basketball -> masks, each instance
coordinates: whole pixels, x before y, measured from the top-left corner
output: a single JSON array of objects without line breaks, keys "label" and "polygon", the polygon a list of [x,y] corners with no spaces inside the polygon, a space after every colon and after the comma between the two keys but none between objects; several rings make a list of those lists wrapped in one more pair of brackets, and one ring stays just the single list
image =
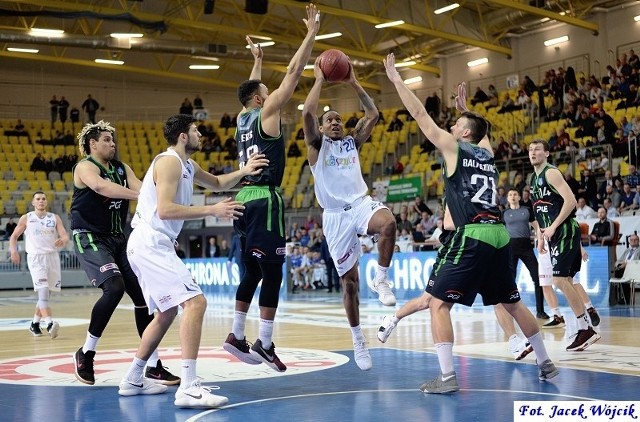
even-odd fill
[{"label": "basketball", "polygon": [[320,61],[319,66],[325,78],[329,82],[339,82],[349,78],[350,72],[350,62],[348,56],[341,51],[336,49],[329,49],[320,54]]}]

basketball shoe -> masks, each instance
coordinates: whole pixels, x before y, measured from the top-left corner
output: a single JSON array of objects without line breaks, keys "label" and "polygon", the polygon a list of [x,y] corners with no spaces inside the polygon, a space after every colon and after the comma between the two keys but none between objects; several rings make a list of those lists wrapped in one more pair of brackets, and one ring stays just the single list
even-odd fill
[{"label": "basketball shoe", "polygon": [[[167,368],[163,366],[161,360],[158,360],[156,367],[152,367],[148,366],[145,371],[145,377],[157,383],[165,385],[175,385],[180,384],[181,379],[169,372]],[[153,393],[147,393],[150,394],[155,394]]]},{"label": "basketball shoe", "polygon": [[543,325],[543,328],[561,328],[565,327],[565,321],[563,316],[554,315],[552,320],[547,323]]},{"label": "basketball shoe", "polygon": [[388,281],[383,279],[384,280],[374,280],[373,289],[379,295],[379,300],[383,305],[388,306],[394,306],[396,303],[396,298],[391,289]]},{"label": "basketball shoe", "polygon": [[261,340],[257,339],[255,343],[251,346],[250,351],[251,356],[266,364],[273,369],[279,372],[284,372],[288,368],[281,361],[275,353],[275,346],[274,342],[268,350],[263,348]]},{"label": "basketball shoe", "polygon": [[75,376],[80,382],[91,385],[95,384],[94,365],[94,359],[96,352],[94,351],[88,351],[85,353],[82,352],[82,346],[74,355]]},{"label": "basketball shoe", "polygon": [[32,336],[38,337],[42,336],[42,332],[40,327],[40,323],[36,323],[32,322],[29,328],[29,331],[34,335]]},{"label": "basketball shoe", "polygon": [[370,370],[372,367],[372,360],[369,352],[366,346],[366,341],[363,339],[362,341],[358,341],[354,342],[354,359],[357,365],[361,370],[366,371]]},{"label": "basketball shoe", "polygon": [[185,388],[181,386],[176,390],[174,404],[179,407],[184,408],[215,408],[223,406],[228,403],[228,397],[220,396],[211,393],[211,389],[217,389],[220,387],[205,387],[201,385],[199,380],[195,380],[189,387]]},{"label": "basketball shoe", "polygon": [[385,343],[397,325],[399,321],[395,316],[385,316],[382,321],[381,325],[378,329],[377,336],[380,342]]},{"label": "basketball shoe", "polygon": [[47,327],[47,331],[50,336],[51,339],[55,339],[58,335],[59,329],[59,323],[57,322],[50,322]]},{"label": "basketball shoe", "polygon": [[578,330],[573,342],[565,349],[568,351],[583,351],[591,345],[598,341],[601,337],[590,325],[587,329],[583,330]]},{"label": "basketball shoe", "polygon": [[514,355],[515,360],[520,360],[527,356],[527,355],[533,351],[533,348],[527,340],[522,338],[517,335],[513,335],[509,340],[509,351]]},{"label": "basketball shoe", "polygon": [[118,393],[122,396],[145,395],[149,395],[160,394],[166,392],[168,388],[166,385],[159,384],[147,379],[143,378],[142,377],[139,382],[131,382],[125,379],[120,382],[119,387]]},{"label": "basketball shoe", "polygon": [[446,374],[440,374],[434,379],[421,385],[420,390],[424,393],[437,394],[441,394],[454,392],[459,391],[459,386],[457,382],[455,370]]},{"label": "basketball shoe", "polygon": [[551,360],[548,359],[539,364],[539,380],[544,381],[550,379],[558,375],[559,371]]},{"label": "basketball shoe", "polygon": [[233,333],[229,333],[223,345],[223,349],[234,356],[241,361],[245,363],[253,365],[259,365],[262,361],[254,357],[250,352],[250,343],[246,339],[238,340]]}]

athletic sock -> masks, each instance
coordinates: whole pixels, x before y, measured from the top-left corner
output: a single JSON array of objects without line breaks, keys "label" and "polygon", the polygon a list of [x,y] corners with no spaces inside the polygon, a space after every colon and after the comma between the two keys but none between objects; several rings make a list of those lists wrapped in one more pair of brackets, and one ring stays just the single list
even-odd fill
[{"label": "athletic sock", "polygon": [[536,355],[536,359],[539,364],[549,359],[543,340],[540,330],[537,333],[530,337],[527,338],[532,347]]},{"label": "athletic sock", "polygon": [[234,314],[232,329],[232,332],[236,338],[236,339],[241,340],[245,338],[245,334],[244,333],[245,329],[245,325],[247,313],[239,311],[235,311]]},{"label": "athletic sock", "polygon": [[148,362],[134,356],[134,358],[125,377],[126,380],[132,383],[137,383],[141,381],[144,369]]},{"label": "athletic sock", "polygon": [[447,374],[454,371],[453,359],[452,348],[454,343],[436,343],[436,350],[441,371],[442,374]]},{"label": "athletic sock", "polygon": [[273,326],[274,322],[273,320],[267,320],[261,318],[259,324],[259,338],[261,341],[263,348],[267,350],[271,347],[272,343]]},{"label": "athletic sock", "polygon": [[88,332],[87,333],[86,339],[81,352],[85,353],[88,351],[95,351],[96,349],[97,343],[100,337],[93,336],[93,335]]},{"label": "athletic sock", "polygon": [[184,388],[184,389],[188,388],[197,380],[196,371],[196,359],[182,359],[181,381],[180,388]]}]

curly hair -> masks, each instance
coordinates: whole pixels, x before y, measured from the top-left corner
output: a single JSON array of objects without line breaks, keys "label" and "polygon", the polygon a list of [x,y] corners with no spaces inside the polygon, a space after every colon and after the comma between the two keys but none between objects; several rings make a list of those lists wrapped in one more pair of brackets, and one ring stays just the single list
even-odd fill
[{"label": "curly hair", "polygon": [[97,140],[101,132],[110,132],[115,139],[115,128],[111,126],[111,123],[101,120],[96,123],[89,123],[85,125],[77,136],[80,154],[81,156],[86,157],[90,155],[90,140],[95,139]]}]

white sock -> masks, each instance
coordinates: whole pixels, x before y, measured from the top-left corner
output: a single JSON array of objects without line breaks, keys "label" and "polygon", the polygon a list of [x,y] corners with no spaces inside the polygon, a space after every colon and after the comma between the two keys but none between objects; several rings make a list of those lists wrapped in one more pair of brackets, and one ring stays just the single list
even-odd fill
[{"label": "white sock", "polygon": [[436,350],[441,371],[442,374],[447,374],[454,371],[453,360],[453,356],[452,351],[453,343],[436,343]]},{"label": "white sock", "polygon": [[273,328],[274,320],[268,320],[260,318],[259,327],[259,338],[262,342],[262,346],[266,351],[271,347],[272,343]]},{"label": "white sock", "polygon": [[587,319],[586,313],[583,314],[577,317],[578,323],[578,329],[581,330],[587,330],[590,324],[588,320]]},{"label": "white sock", "polygon": [[352,337],[354,343],[361,342],[365,341],[365,338],[362,332],[361,325],[357,325],[359,326],[351,327]]},{"label": "white sock", "polygon": [[134,358],[125,377],[126,380],[133,383],[139,383],[142,379],[144,369],[148,362],[134,356]]},{"label": "white sock", "polygon": [[585,310],[589,310],[588,309],[593,307],[592,302],[590,301],[586,302],[585,301],[584,307],[585,305]]},{"label": "white sock", "polygon": [[192,386],[193,383],[197,380],[196,369],[196,359],[182,359],[181,381],[180,388],[186,389]]},{"label": "white sock", "polygon": [[394,324],[397,324],[400,320],[401,319],[397,317],[395,313],[394,315],[391,316],[391,319]]},{"label": "white sock", "polygon": [[34,315],[32,322],[32,323],[37,324],[41,321],[41,317],[37,315]]},{"label": "white sock", "polygon": [[532,336],[528,338],[528,340],[534,350],[536,356],[536,360],[538,364],[542,364],[545,360],[549,359],[543,340],[540,330]]},{"label": "white sock", "polygon": [[389,267],[383,267],[379,265],[377,267],[376,274],[374,280],[378,281],[381,280],[386,280]]},{"label": "white sock", "polygon": [[560,312],[560,311],[559,307],[555,307],[557,308],[552,308],[551,310],[554,316],[555,315],[556,315],[560,317],[562,316]]},{"label": "white sock", "polygon": [[245,325],[247,313],[239,311],[235,311],[234,314],[232,329],[232,332],[237,340],[243,340],[245,337],[244,330],[245,332]]},{"label": "white sock", "polygon": [[86,341],[85,339],[85,344],[83,345],[82,352],[85,353],[88,351],[95,351],[96,349],[97,343],[100,338],[101,337],[96,337],[91,334],[87,331]]},{"label": "white sock", "polygon": [[45,324],[48,325],[51,323],[52,323],[52,318],[51,316],[47,316],[46,318],[45,316]]},{"label": "white sock", "polygon": [[147,365],[150,367],[154,367],[154,369],[157,365],[159,360],[159,355],[157,349],[153,351],[147,362]]}]

